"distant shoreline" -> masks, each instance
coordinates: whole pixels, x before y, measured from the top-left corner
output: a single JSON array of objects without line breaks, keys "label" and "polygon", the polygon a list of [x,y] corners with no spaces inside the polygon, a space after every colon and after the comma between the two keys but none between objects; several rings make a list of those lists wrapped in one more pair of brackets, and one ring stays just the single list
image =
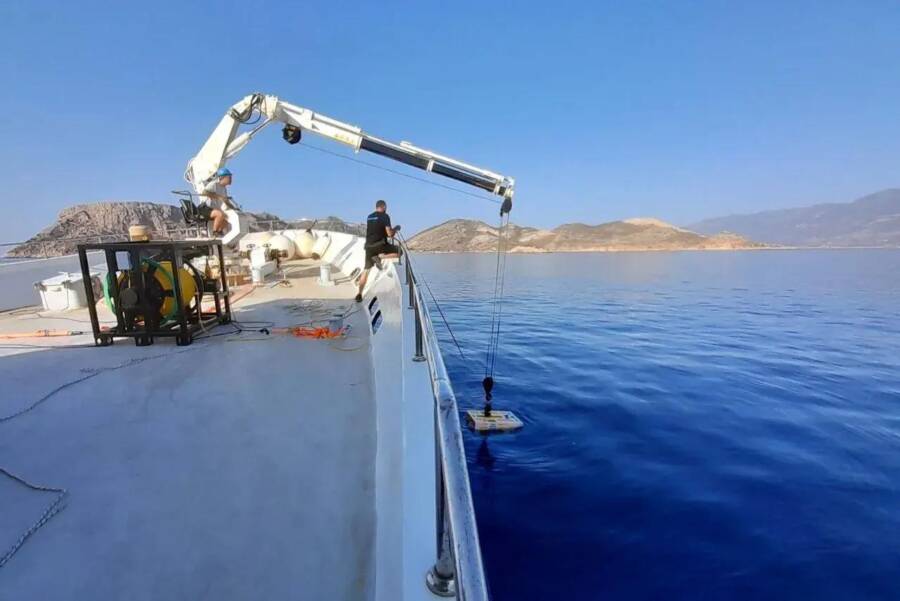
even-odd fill
[{"label": "distant shoreline", "polygon": [[[826,250],[831,251],[854,250],[900,250],[900,246],[863,246],[829,247],[774,246],[765,246],[763,247],[726,248],[688,248],[666,249],[646,248],[624,249],[589,249],[567,250],[509,250],[509,254],[527,255],[595,253],[624,253],[637,252],[641,253],[654,252],[732,252],[755,251],[795,251]],[[422,250],[410,249],[414,252],[424,254],[493,254],[497,250]]]},{"label": "distant shoreline", "polygon": [[[509,254],[526,255],[606,253],[641,253],[658,252],[662,253],[679,252],[730,252],[753,251],[781,251],[826,250],[834,251],[849,250],[900,250],[900,246],[861,246],[827,247],[777,246],[754,246],[739,248],[672,248],[668,249],[656,248],[604,249],[552,250],[508,250]],[[4,266],[42,261],[77,256],[74,252],[60,255],[40,256],[0,257],[0,266]],[[424,254],[494,254],[497,249],[473,250],[422,250],[410,249],[414,252]]]}]

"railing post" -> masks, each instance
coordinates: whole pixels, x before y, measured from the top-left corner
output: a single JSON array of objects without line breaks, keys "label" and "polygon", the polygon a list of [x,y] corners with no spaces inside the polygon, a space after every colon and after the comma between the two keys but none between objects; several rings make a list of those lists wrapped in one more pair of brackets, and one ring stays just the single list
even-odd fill
[{"label": "railing post", "polygon": [[412,280],[412,271],[410,262],[408,258],[406,260],[405,270],[406,276],[406,282],[409,286]]},{"label": "railing post", "polygon": [[436,546],[437,558],[435,563],[426,575],[426,586],[433,594],[443,597],[455,597],[456,590],[455,568],[450,546],[449,518],[444,480],[443,460],[440,441],[438,437],[439,406],[435,402],[434,413],[435,445],[435,471],[436,485],[435,489],[436,507]]},{"label": "railing post", "polygon": [[[442,526],[439,535],[437,560],[426,575],[426,585],[433,594],[443,597],[456,597],[456,584],[454,563],[450,546],[449,519],[442,492],[439,503],[443,506]],[[443,491],[443,482],[439,482],[439,486]]]},{"label": "railing post", "polygon": [[414,304],[415,332],[415,354],[412,359],[414,362],[421,362],[427,360],[423,352],[423,342],[422,323],[418,298],[413,295],[412,300]]}]

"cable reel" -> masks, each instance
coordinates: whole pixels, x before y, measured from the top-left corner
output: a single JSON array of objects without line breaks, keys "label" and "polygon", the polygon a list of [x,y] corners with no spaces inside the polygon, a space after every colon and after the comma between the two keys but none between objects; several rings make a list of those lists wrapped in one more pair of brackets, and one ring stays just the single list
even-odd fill
[{"label": "cable reel", "polygon": [[[186,311],[196,311],[199,307],[197,292],[202,289],[202,280],[197,273],[192,273],[185,268],[180,269],[178,274],[181,297],[181,303],[175,301],[174,281],[172,273],[172,265],[170,261],[157,261],[146,258],[141,260],[142,268],[137,277],[141,278],[142,282],[133,281],[135,274],[131,271],[122,272],[114,282],[105,282],[104,291],[108,306],[114,311],[120,310],[126,322],[131,325],[147,319],[154,323],[164,320],[176,319],[180,305]],[[120,306],[116,308],[109,290],[110,285],[115,285]],[[149,315],[144,315],[146,307],[150,309]],[[192,299],[196,300],[191,308]]]}]

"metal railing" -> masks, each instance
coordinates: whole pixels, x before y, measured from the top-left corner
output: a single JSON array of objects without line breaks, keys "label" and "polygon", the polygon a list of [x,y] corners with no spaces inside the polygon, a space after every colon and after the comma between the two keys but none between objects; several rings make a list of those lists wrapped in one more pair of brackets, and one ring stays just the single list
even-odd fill
[{"label": "metal railing", "polygon": [[406,281],[409,288],[409,308],[415,312],[415,352],[412,361],[427,361],[434,399],[436,474],[436,562],[426,576],[427,587],[437,595],[469,601],[487,601],[488,594],[462,436],[460,417],[454,391],[443,360],[427,305],[416,280],[406,245],[401,243],[402,258],[406,271]]}]

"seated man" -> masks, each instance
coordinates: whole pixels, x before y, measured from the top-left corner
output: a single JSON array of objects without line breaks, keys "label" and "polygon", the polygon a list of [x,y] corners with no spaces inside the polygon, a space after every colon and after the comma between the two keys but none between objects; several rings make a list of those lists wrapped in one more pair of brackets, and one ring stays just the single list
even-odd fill
[{"label": "seated man", "polygon": [[362,302],[362,293],[366,283],[369,269],[376,264],[380,267],[380,259],[385,258],[395,258],[399,256],[399,249],[394,245],[388,242],[388,238],[393,236],[402,229],[398,226],[392,227],[390,218],[386,211],[387,203],[383,200],[377,200],[375,207],[375,211],[367,217],[367,229],[365,247],[365,259],[364,268],[359,280],[358,292],[355,298],[356,302]]},{"label": "seated man", "polygon": [[220,168],[210,182],[206,184],[204,190],[201,194],[204,198],[198,207],[198,213],[207,220],[211,220],[213,224],[212,230],[214,235],[223,235],[228,222],[224,212],[227,209],[238,209],[227,193],[227,188],[232,182],[232,173],[226,168]]}]

